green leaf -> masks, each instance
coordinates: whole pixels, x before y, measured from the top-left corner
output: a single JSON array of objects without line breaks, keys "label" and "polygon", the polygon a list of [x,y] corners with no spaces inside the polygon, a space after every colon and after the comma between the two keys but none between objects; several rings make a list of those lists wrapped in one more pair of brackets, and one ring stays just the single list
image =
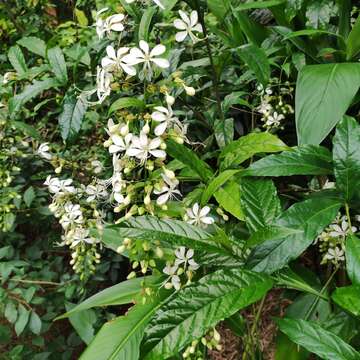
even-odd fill
[{"label": "green leaf", "polygon": [[271,273],[282,268],[292,260],[300,256],[303,251],[313,242],[316,237],[336,216],[340,208],[341,204],[338,200],[324,197],[325,198],[314,198],[296,203],[284,212],[280,217],[276,219],[273,225],[297,230],[302,230],[303,232],[293,234],[264,242],[254,248],[249,258],[248,265],[253,271]]},{"label": "green leaf", "polygon": [[161,283],[164,277],[152,275],[153,276],[148,276],[131,279],[110,287],[97,293],[79,304],[66,313],[56,318],[56,320],[68,317],[73,314],[95,307],[100,307],[127,304],[133,302],[137,295],[139,295],[143,287],[142,285],[146,283],[146,287],[152,287]]},{"label": "green leaf", "polygon": [[35,194],[34,188],[31,186],[27,188],[23,195],[23,199],[28,208],[30,206],[32,202],[35,198],[36,195]]},{"label": "green leaf", "polygon": [[303,146],[296,147],[291,151],[287,151],[277,155],[271,155],[257,161],[249,166],[250,167],[241,174],[244,176],[282,176],[305,175],[321,175],[332,174],[333,168],[331,154],[325,147],[310,145],[305,145]]},{"label": "green leaf", "polygon": [[81,98],[77,98],[72,94],[68,94],[64,96],[63,104],[63,108],[58,120],[62,137],[64,141],[72,137],[78,133],[81,127],[82,121],[87,109],[87,105]]},{"label": "green leaf", "polygon": [[6,303],[4,314],[5,318],[12,324],[14,324],[18,317],[18,312],[16,307],[14,303],[9,301],[9,302]]},{"label": "green leaf", "polygon": [[262,9],[269,8],[275,6],[280,5],[286,2],[286,0],[267,0],[263,1],[251,1],[244,4],[238,5],[235,9],[235,10],[239,10],[258,9]]},{"label": "green leaf", "polygon": [[334,170],[337,188],[341,190],[344,194],[346,201],[349,201],[357,190],[358,186],[358,180],[360,177],[360,127],[354,118],[344,116],[343,120],[338,124],[335,135],[333,139],[333,152]]},{"label": "green leaf", "polygon": [[145,360],[156,360],[169,357],[175,354],[194,339],[199,339],[210,328],[214,326],[220,321],[262,298],[272,286],[272,281],[264,275],[254,273],[243,269],[232,269],[220,270],[205,276],[197,282],[190,285],[180,291],[157,312],[147,328],[145,340],[142,351]]},{"label": "green leaf", "polygon": [[41,136],[39,132],[36,129],[36,128],[28,124],[21,121],[12,121],[11,124],[17,129],[23,132],[27,135],[32,137],[37,140],[41,140]]},{"label": "green leaf", "polygon": [[232,141],[234,136],[234,122],[233,118],[230,118],[222,120],[220,119],[216,119],[214,123],[214,128],[215,136],[217,143],[220,148],[224,147]]},{"label": "green leaf", "polygon": [[349,277],[353,284],[360,285],[360,239],[354,235],[351,234],[347,236],[346,243],[346,267],[347,273]]},{"label": "green leaf", "polygon": [[131,107],[140,108],[140,109],[144,108],[145,104],[143,100],[137,98],[129,97],[123,97],[114,101],[110,107],[108,114],[109,115],[118,110]]},{"label": "green leaf", "polygon": [[41,56],[45,58],[46,52],[46,43],[42,40],[36,37],[24,37],[17,41],[17,45],[18,44],[26,48],[31,52]]},{"label": "green leaf", "polygon": [[192,170],[206,183],[212,178],[213,172],[210,166],[196,155],[194,151],[181,144],[179,144],[172,140],[169,140],[166,142],[167,146],[167,150],[166,150],[169,155],[183,163],[187,167]]},{"label": "green leaf", "polygon": [[80,358],[80,360],[135,360],[139,359],[139,353],[140,343],[143,337],[144,331],[146,326],[157,309],[162,305],[162,300],[172,293],[168,291],[164,294],[163,292],[158,296],[151,299],[144,305],[140,303],[132,307],[126,315],[118,317],[106,323],[100,330]]},{"label": "green leaf", "polygon": [[247,225],[250,231],[254,232],[268,225],[270,225],[279,214],[281,210],[280,200],[277,195],[277,190],[272,181],[267,179],[256,180],[252,179],[244,179],[241,180],[240,188],[241,186],[241,204],[244,212]]},{"label": "green leaf", "polygon": [[157,7],[153,6],[154,7],[149,7],[145,10],[143,14],[139,25],[139,29],[138,36],[139,40],[143,40],[148,41],[150,33],[150,28],[151,22],[155,13],[157,12]]},{"label": "green leaf", "polygon": [[215,198],[221,207],[222,207],[227,211],[240,220],[244,220],[245,219],[243,211],[241,205],[241,193],[239,184],[234,181],[229,181],[222,187],[217,190],[214,194]]},{"label": "green leaf", "polygon": [[293,319],[285,318],[283,319],[277,319],[276,322],[282,332],[283,332],[294,342],[302,346],[306,349],[323,359],[330,360],[360,360],[360,354],[354,350],[351,346],[346,343],[340,338],[332,333],[322,328],[322,327],[315,323],[298,319]]},{"label": "green leaf", "polygon": [[29,327],[32,332],[37,335],[39,335],[41,331],[42,323],[40,318],[33,309],[31,312],[29,323]]},{"label": "green leaf", "polygon": [[85,27],[88,26],[88,20],[84,12],[76,8],[74,10],[76,18],[79,24],[80,25]]},{"label": "green leaf", "polygon": [[208,200],[212,197],[217,190],[230,179],[237,173],[241,170],[225,170],[212,180],[209,183],[202,195],[201,200],[201,204],[203,205],[207,204]]},{"label": "green leaf", "polygon": [[333,293],[332,296],[333,301],[341,307],[354,315],[360,317],[360,285],[353,285],[351,286],[337,288]]},{"label": "green leaf", "polygon": [[68,80],[66,63],[65,60],[62,50],[58,47],[54,47],[50,49],[49,49],[47,53],[47,57],[52,71],[61,84],[66,84]]},{"label": "green leaf", "polygon": [[15,331],[17,336],[20,336],[21,334],[24,330],[27,324],[29,319],[30,311],[25,308],[22,304],[19,304],[18,307],[18,316],[17,320],[15,324]]},{"label": "green leaf", "polygon": [[255,75],[258,81],[265,86],[267,86],[269,81],[270,75],[270,65],[265,51],[261,48],[253,44],[246,44],[236,49],[236,52],[241,59],[248,65],[250,69]]},{"label": "green leaf", "polygon": [[360,64],[354,63],[343,63],[339,64],[327,64],[304,66],[301,70],[298,77],[295,103],[296,113],[296,124],[298,140],[299,144],[312,144],[317,145],[321,143],[334,127],[342,118],[352,101],[359,88],[360,80]]},{"label": "green leaf", "polygon": [[358,16],[356,21],[348,37],[346,45],[347,45],[346,54],[347,52],[347,60],[349,60],[355,57],[360,51],[360,16]]},{"label": "green leaf", "polygon": [[25,59],[20,47],[16,45],[11,47],[10,48],[8,52],[8,58],[11,64],[20,76],[25,74],[28,70]]},{"label": "green leaf", "polygon": [[27,102],[39,95],[44,91],[50,89],[50,88],[60,86],[57,80],[53,78],[48,78],[40,81],[35,80],[32,84],[26,86],[23,91],[19,94],[10,99],[9,104],[9,112],[12,118],[16,115]]},{"label": "green leaf", "polygon": [[207,3],[213,15],[214,15],[221,21],[223,21],[225,17],[225,16],[231,8],[231,0],[225,0],[221,2],[220,2],[217,0],[207,0]]},{"label": "green leaf", "polygon": [[220,166],[222,170],[231,167],[233,167],[242,163],[256,154],[261,153],[271,153],[283,151],[292,149],[288,147],[276,136],[267,132],[261,133],[251,133],[247,135],[243,136],[237,140],[232,142],[223,149],[219,157],[220,161]]}]

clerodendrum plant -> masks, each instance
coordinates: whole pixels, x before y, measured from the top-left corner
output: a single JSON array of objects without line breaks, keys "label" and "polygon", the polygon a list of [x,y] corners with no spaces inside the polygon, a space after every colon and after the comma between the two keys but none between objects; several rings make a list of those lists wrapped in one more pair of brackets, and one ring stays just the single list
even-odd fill
[{"label": "clerodendrum plant", "polygon": [[[97,87],[83,91],[79,97],[82,103],[108,105],[107,138],[104,144],[113,158],[110,177],[77,186],[75,180],[50,177],[45,181],[54,197],[50,207],[64,229],[63,243],[73,249],[71,264],[83,280],[89,278],[100,260],[99,249],[105,246],[129,258],[132,268],[126,281],[105,290],[83,302],[62,317],[67,317],[94,307],[133,304],[127,314],[114,319],[104,325],[82,355],[80,359],[165,359],[181,355],[185,358],[204,358],[207,349],[220,348],[220,338],[215,326],[226,318],[241,333],[239,311],[262,299],[256,318],[260,316],[267,292],[274,286],[290,288],[305,292],[301,315],[295,310],[276,322],[287,338],[279,340],[277,354],[279,359],[290,351],[302,358],[310,351],[325,359],[360,359],[360,354],[348,343],[352,337],[338,322],[354,327],[354,317],[359,316],[360,240],[355,236],[360,193],[357,186],[360,173],[360,127],[353,117],[344,116],[359,88],[360,70],[358,63],[334,63],[300,66],[295,105],[298,146],[289,147],[274,134],[286,117],[292,115],[292,84],[270,79],[270,63],[267,56],[279,50],[270,42],[281,36],[301,50],[300,59],[315,58],[298,36],[318,34],[316,30],[295,34],[289,27],[294,16],[280,11],[282,1],[266,1],[240,5],[230,1],[208,1],[210,14],[201,0],[182,2],[163,0],[144,8],[131,1],[122,1],[124,13],[110,14],[104,9],[97,14],[96,32],[103,45],[97,71]],[[230,91],[225,97],[219,87],[221,68],[234,54],[250,67],[251,75],[245,75],[258,82],[256,92],[260,101],[256,108],[251,107],[241,92]],[[198,145],[186,131],[192,117],[211,119],[218,150],[209,156],[211,166],[190,149]],[[254,131],[234,141],[234,120],[231,116],[231,107],[240,104],[260,114],[264,132]],[[327,265],[330,272],[322,285],[312,272],[288,267],[311,245],[318,247],[321,263]],[[256,23],[242,11],[253,7],[271,7],[279,26],[274,26],[274,36],[265,41],[269,30]],[[353,34],[360,26],[357,22],[351,33],[345,29],[341,35],[339,61],[350,60],[359,53],[359,45]],[[272,178],[303,175],[308,187],[296,187],[295,196],[277,190]],[[339,288],[330,296],[330,285],[337,273],[346,270],[353,285]],[[213,103],[199,114],[197,100],[209,86],[213,89]],[[256,320],[244,342],[244,359],[257,347],[255,339]],[[209,65],[213,71],[211,81],[194,90],[203,73],[196,68]],[[336,126],[332,153],[320,144]],[[338,305],[332,313],[328,307],[325,319],[318,316],[318,310],[331,301]],[[38,149],[42,157],[50,156],[47,144]],[[193,60],[181,64],[184,53]],[[226,50],[224,58],[214,54],[214,47],[218,53]],[[206,57],[195,58],[205,48]],[[114,102],[112,94],[120,95]],[[256,160],[267,153],[275,153]],[[176,4],[178,12],[171,11]]]}]

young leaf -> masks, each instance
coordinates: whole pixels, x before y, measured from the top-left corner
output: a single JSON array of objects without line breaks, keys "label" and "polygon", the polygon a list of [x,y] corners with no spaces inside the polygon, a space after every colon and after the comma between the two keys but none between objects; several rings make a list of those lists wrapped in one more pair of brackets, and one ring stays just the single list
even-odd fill
[{"label": "young leaf", "polygon": [[232,269],[220,270],[205,276],[197,282],[181,290],[157,312],[147,328],[142,352],[145,360],[157,360],[161,358],[167,358],[175,354],[194,339],[199,339],[210,328],[214,326],[221,320],[230,316],[263,297],[272,286],[272,281],[266,276],[238,268]]},{"label": "young leaf", "polygon": [[66,63],[65,60],[62,50],[58,47],[54,47],[50,49],[49,49],[47,53],[47,57],[51,67],[51,69],[55,76],[59,81],[62,84],[66,84],[68,80]]},{"label": "young leaf", "polygon": [[18,44],[28,49],[29,51],[41,56],[45,58],[46,50],[46,44],[42,39],[35,37],[30,36],[32,37],[24,37],[17,41],[17,45]]},{"label": "young leaf", "polygon": [[258,153],[270,153],[279,152],[292,149],[288,147],[276,136],[267,132],[261,133],[251,133],[247,135],[243,136],[237,140],[232,142],[223,149],[219,157],[220,161],[220,167],[222,170],[231,167],[233,167],[242,163],[253,156]]},{"label": "young leaf", "polygon": [[360,64],[356,63],[341,63],[339,64],[326,64],[305,66],[301,70],[298,77],[295,103],[296,113],[296,125],[299,145],[312,144],[317,145],[321,143],[334,127],[342,118],[352,101],[359,88],[360,80]]},{"label": "young leaf", "polygon": [[63,110],[58,119],[62,138],[65,142],[69,138],[77,134],[81,127],[82,121],[87,109],[87,105],[81,98],[77,98],[72,94],[68,94],[64,97],[63,104]]},{"label": "young leaf", "polygon": [[293,151],[287,151],[280,154],[271,155],[257,161],[249,166],[250,167],[241,174],[244,176],[282,176],[305,175],[321,175],[330,174],[333,172],[333,168],[331,154],[326,148],[319,146],[309,145],[306,145],[293,148]]},{"label": "young leaf", "polygon": [[25,74],[28,70],[25,59],[20,47],[16,45],[10,48],[8,52],[8,58],[11,64],[19,75],[21,76]]},{"label": "young leaf", "polygon": [[30,329],[34,334],[39,335],[41,331],[42,323],[40,318],[34,310],[31,313],[29,323],[29,327]]},{"label": "young leaf", "polygon": [[354,315],[360,317],[360,285],[353,285],[351,286],[337,288],[333,293],[332,296],[333,301],[339,305],[339,306],[348,311]]},{"label": "young leaf", "polygon": [[341,190],[347,202],[351,199],[358,188],[358,180],[360,177],[360,127],[354,118],[345,116],[337,126],[335,135],[333,139],[333,152],[334,170],[337,188]]},{"label": "young leaf", "polygon": [[21,334],[24,330],[27,324],[29,319],[30,311],[25,308],[22,304],[19,304],[18,309],[18,316],[17,320],[15,324],[15,331],[17,336],[20,336]]},{"label": "young leaf", "polygon": [[30,206],[36,195],[35,194],[34,188],[31,186],[27,188],[23,195],[23,199],[28,208]]},{"label": "young leaf", "polygon": [[21,93],[17,95],[10,99],[9,104],[9,112],[12,118],[16,117],[15,116],[26,103],[35,97],[39,95],[44,91],[49,89],[53,87],[60,86],[57,80],[52,78],[48,78],[40,81],[34,80],[33,84],[27,85]]},{"label": "young leaf", "polygon": [[315,323],[299,319],[283,318],[285,319],[277,319],[276,322],[282,332],[283,332],[294,342],[302,346],[306,349],[323,359],[330,360],[360,360],[360,354],[354,350],[351,346],[346,343],[340,338],[332,333],[322,328],[322,327]]},{"label": "young leaf", "polygon": [[270,65],[265,51],[261,48],[253,44],[247,44],[237,48],[236,52],[243,62],[247,64],[251,70],[255,75],[257,79],[264,87],[268,85],[269,80],[270,76]]},{"label": "young leaf", "polygon": [[348,37],[346,45],[347,45],[346,54],[347,52],[347,60],[349,60],[355,57],[360,51],[360,17],[358,16],[356,21]]},{"label": "young leaf", "polygon": [[140,277],[125,281],[101,291],[82,302],[76,306],[66,313],[56,318],[56,320],[68,317],[73,314],[82,311],[95,307],[100,307],[116,305],[120,305],[127,304],[133,302],[136,296],[139,295],[143,287],[141,286],[145,283],[147,287],[152,287],[160,284],[163,280],[163,276],[158,276],[152,275],[150,276]]},{"label": "young leaf", "polygon": [[346,242],[346,267],[347,273],[349,277],[353,284],[360,285],[360,239],[354,235],[348,235]]},{"label": "young leaf", "polygon": [[222,187],[217,190],[214,194],[215,198],[221,207],[222,207],[227,211],[240,220],[244,220],[245,219],[243,211],[241,205],[241,200],[240,202],[241,194],[240,187],[238,183],[234,181],[229,181]]},{"label": "young leaf", "polygon": [[150,32],[150,27],[152,19],[157,10],[157,7],[153,6],[154,7],[148,7],[144,12],[139,25],[138,39],[148,41]]},{"label": "young leaf", "polygon": [[247,225],[250,231],[254,232],[268,225],[270,225],[279,214],[281,210],[280,201],[278,197],[276,188],[271,180],[264,179],[258,180],[242,178],[240,186],[241,188],[241,204],[244,212]]},{"label": "young leaf", "polygon": [[304,231],[264,242],[254,248],[249,258],[248,267],[255,271],[262,272],[271,273],[282,268],[292,260],[297,258],[313,242],[316,237],[336,216],[340,208],[341,204],[338,200],[324,197],[325,198],[314,198],[306,200],[302,202],[296,203],[283,213],[280,217],[276,219],[273,225],[298,230]]},{"label": "young leaf", "polygon": [[140,109],[144,107],[145,105],[143,101],[143,100],[137,98],[129,97],[123,97],[114,101],[110,107],[108,114],[109,115],[118,110],[131,107],[140,108]]},{"label": "young leaf", "polygon": [[200,176],[200,177],[205,183],[209,181],[213,176],[213,172],[210,166],[205,162],[199,158],[192,150],[188,148],[183,145],[179,144],[172,140],[167,140],[167,153],[174,158],[180,161]]}]

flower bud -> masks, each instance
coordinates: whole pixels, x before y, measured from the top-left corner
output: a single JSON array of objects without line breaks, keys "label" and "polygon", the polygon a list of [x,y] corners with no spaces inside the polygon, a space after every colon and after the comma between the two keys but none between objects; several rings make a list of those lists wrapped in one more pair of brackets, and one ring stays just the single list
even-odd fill
[{"label": "flower bud", "polygon": [[162,142],[160,145],[160,149],[165,150],[166,150],[167,147],[165,142]]},{"label": "flower bud", "polygon": [[132,271],[127,277],[128,280],[136,277],[136,275],[135,271]]},{"label": "flower bud", "polygon": [[62,166],[60,166],[56,168],[55,171],[56,174],[60,174],[62,170]]},{"label": "flower bud", "polygon": [[194,96],[196,92],[194,88],[193,87],[189,87],[185,85],[184,86],[185,91],[188,96]]},{"label": "flower bud", "polygon": [[149,205],[151,203],[151,199],[149,194],[147,194],[144,199],[144,203],[145,205]]},{"label": "flower bud", "polygon": [[164,168],[163,170],[165,175],[170,179],[175,179],[175,173],[171,170]]},{"label": "flower bud", "polygon": [[172,96],[168,94],[166,94],[166,103],[170,106],[172,106],[175,102],[175,98]]},{"label": "flower bud", "polygon": [[126,136],[129,132],[129,128],[127,123],[126,125],[122,126],[120,130],[120,134],[123,136]]},{"label": "flower bud", "polygon": [[165,289],[169,290],[170,289],[173,287],[172,283],[168,283],[170,282],[167,283],[164,285]]},{"label": "flower bud", "polygon": [[126,248],[125,245],[122,245],[118,247],[116,251],[116,252],[120,254],[124,252]]},{"label": "flower bud", "polygon": [[111,139],[106,140],[103,144],[105,146],[103,147],[108,147],[113,144],[112,143]]},{"label": "flower bud", "polygon": [[142,131],[143,133],[148,134],[150,131],[150,127],[147,121],[146,124],[143,126]]}]

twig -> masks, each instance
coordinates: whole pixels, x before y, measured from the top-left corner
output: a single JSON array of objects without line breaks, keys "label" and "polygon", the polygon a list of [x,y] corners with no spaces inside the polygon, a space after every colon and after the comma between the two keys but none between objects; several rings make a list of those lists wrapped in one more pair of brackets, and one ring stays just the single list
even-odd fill
[{"label": "twig", "polygon": [[[49,281],[35,280],[19,279],[13,278],[9,278],[11,279],[7,279],[7,281],[11,281],[16,282],[34,284],[41,285],[45,285],[60,286],[65,284],[63,283],[58,283]],[[1,276],[0,279],[0,280],[4,280]]]}]

